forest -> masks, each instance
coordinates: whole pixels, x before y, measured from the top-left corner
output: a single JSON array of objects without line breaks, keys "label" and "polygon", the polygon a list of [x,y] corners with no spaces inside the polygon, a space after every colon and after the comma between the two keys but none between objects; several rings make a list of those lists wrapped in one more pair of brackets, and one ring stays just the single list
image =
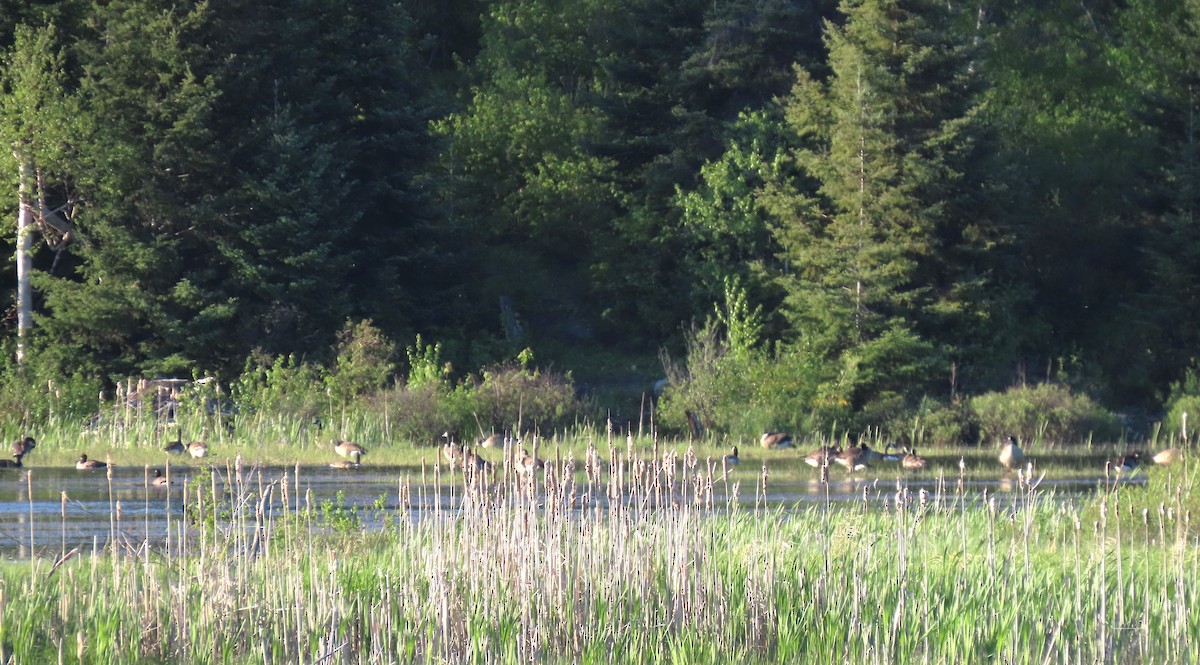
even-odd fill
[{"label": "forest", "polygon": [[0,0],[0,121],[4,262],[3,403],[27,412],[48,387],[75,391],[86,404],[128,377],[237,377],[288,363],[333,367],[356,333],[411,352],[383,359],[387,382],[411,383],[417,370],[458,381],[515,360],[563,375],[602,411],[620,403],[632,420],[657,381],[663,427],[749,433],[768,427],[941,427],[948,442],[981,436],[965,411],[1007,391],[1048,386],[1134,427],[1199,398],[1200,248],[1197,95],[1200,78],[1200,5],[1184,0],[938,0]]}]

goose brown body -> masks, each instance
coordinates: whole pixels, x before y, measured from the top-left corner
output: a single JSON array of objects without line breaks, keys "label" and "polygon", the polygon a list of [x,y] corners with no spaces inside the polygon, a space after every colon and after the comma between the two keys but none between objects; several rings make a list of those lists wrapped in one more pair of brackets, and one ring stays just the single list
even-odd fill
[{"label": "goose brown body", "polygon": [[864,443],[857,446],[853,446],[845,449],[835,457],[835,462],[843,466],[852,471],[857,471],[867,468],[872,461],[878,457],[878,453],[870,449],[868,444]]},{"label": "goose brown body", "polygon": [[791,435],[784,432],[765,432],[760,438],[760,444],[765,448],[788,448],[792,446],[793,442]]},{"label": "goose brown body", "polygon": [[81,454],[80,458],[77,462],[76,467],[79,470],[91,470],[105,468],[108,464],[93,459],[89,459],[86,454]]},{"label": "goose brown body", "polygon": [[337,454],[342,457],[348,458],[356,463],[360,461],[361,456],[366,454],[367,450],[357,443],[342,440],[335,442],[334,449]]},{"label": "goose brown body", "polygon": [[14,457],[26,455],[36,447],[36,441],[31,437],[26,436],[16,441],[12,447]]},{"label": "goose brown body", "polygon": [[926,468],[929,460],[916,454],[915,450],[911,449],[906,453],[901,460],[901,464],[904,469],[911,470],[921,470]]},{"label": "goose brown body", "polygon": [[1178,447],[1171,447],[1155,453],[1152,457],[1152,461],[1157,465],[1163,466],[1173,464],[1181,460],[1183,456],[1183,450]]},{"label": "goose brown body", "polygon": [[826,466],[831,462],[836,461],[836,457],[842,452],[840,448],[835,446],[824,446],[816,449],[807,454],[804,459],[805,463],[815,468]]},{"label": "goose brown body", "polygon": [[545,462],[533,455],[528,454],[523,450],[519,450],[513,461],[514,466],[519,473],[524,474],[535,472],[545,467]]}]

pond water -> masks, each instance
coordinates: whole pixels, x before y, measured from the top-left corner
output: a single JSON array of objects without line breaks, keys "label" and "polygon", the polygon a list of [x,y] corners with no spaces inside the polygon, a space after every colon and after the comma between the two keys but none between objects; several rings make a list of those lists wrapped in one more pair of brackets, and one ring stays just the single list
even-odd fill
[{"label": "pond water", "polygon": [[[36,554],[50,557],[77,547],[82,551],[113,545],[135,548],[146,542],[159,547],[171,529],[177,534],[184,512],[186,482],[205,471],[199,466],[171,466],[172,489],[153,488],[143,467],[114,467],[111,476],[105,471],[80,471],[73,468],[35,467],[23,469],[0,469],[0,558],[28,558],[31,541]],[[431,469],[425,486],[421,487],[421,468],[364,465],[356,469],[334,469],[327,466],[287,466],[245,467],[241,476],[246,492],[268,497],[273,510],[282,510],[285,499],[291,507],[329,503],[356,510],[366,528],[380,528],[385,516],[400,514],[420,520],[436,506],[444,510],[457,509],[462,491],[461,482],[444,482],[434,489]],[[843,469],[831,469],[829,483],[820,482],[817,471],[804,466],[798,456],[793,460],[773,460],[764,498],[761,488],[761,467],[744,463],[727,481],[720,479],[713,483],[713,505],[725,506],[728,493],[736,492],[741,506],[803,507],[829,502],[869,501],[883,507],[902,485],[915,497],[924,489],[931,501],[936,494],[954,500],[961,479],[956,465],[917,475],[905,474],[894,465],[876,467],[851,477]],[[1103,459],[1076,456],[1069,460],[1081,468],[1101,471],[1040,480],[1038,497],[1061,501],[1095,492],[1111,482],[1103,473]],[[1015,476],[973,478],[969,470],[961,478],[968,501],[978,502],[990,495],[1006,506],[1023,502],[1029,495]],[[212,466],[213,476],[205,476],[206,489],[237,481],[230,466]],[[585,476],[577,475],[577,493],[590,493],[591,504],[607,504],[604,486],[588,486]],[[1136,485],[1146,483],[1147,473],[1141,471],[1120,482]],[[193,483],[189,498],[197,494]]]}]

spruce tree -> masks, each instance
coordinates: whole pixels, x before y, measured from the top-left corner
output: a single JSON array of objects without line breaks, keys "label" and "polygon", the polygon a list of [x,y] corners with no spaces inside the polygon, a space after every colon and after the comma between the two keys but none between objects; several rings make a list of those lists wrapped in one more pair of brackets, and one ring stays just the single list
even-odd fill
[{"label": "spruce tree", "polygon": [[803,177],[773,184],[763,199],[776,217],[776,234],[790,269],[779,277],[787,294],[784,306],[801,343],[841,363],[843,389],[855,406],[938,388],[947,395],[953,360],[947,355],[961,330],[977,329],[987,307],[976,298],[987,279],[976,259],[980,256],[987,222],[973,217],[968,193],[976,183],[970,168],[978,152],[977,87],[968,42],[955,29],[954,13],[944,3],[921,0],[844,0],[844,24],[826,24],[831,74],[823,81],[801,68],[786,107],[789,125],[803,144],[794,157]]},{"label": "spruce tree", "polygon": [[216,281],[204,229],[217,212],[210,207],[210,182],[221,161],[209,150],[214,141],[207,123],[215,92],[213,84],[190,68],[204,48],[190,39],[205,20],[204,8],[150,0],[119,0],[95,5],[74,50],[82,68],[78,99],[76,147],[70,169],[83,201],[76,216],[78,239],[73,247],[74,271],[48,276],[42,282],[47,307],[41,322],[64,355],[63,364],[121,375],[136,373],[190,373],[196,361],[218,346],[230,308],[208,288]]}]

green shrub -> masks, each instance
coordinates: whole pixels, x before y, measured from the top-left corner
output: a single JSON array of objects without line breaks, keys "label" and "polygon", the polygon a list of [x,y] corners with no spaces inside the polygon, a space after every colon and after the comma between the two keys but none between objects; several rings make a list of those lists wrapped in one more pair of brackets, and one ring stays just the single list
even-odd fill
[{"label": "green shrub", "polygon": [[13,359],[13,344],[7,343],[0,346],[4,360],[0,370],[0,412],[4,429],[12,433],[23,432],[35,425],[50,427],[65,423],[85,423],[97,409],[99,396],[104,387],[100,377],[87,375],[79,372],[64,376],[58,371],[57,366],[43,351],[35,347],[30,349],[25,365],[18,367]]},{"label": "green shrub", "polygon": [[948,405],[925,396],[916,407],[905,412],[903,416],[889,424],[886,430],[894,440],[917,447],[971,445],[979,442],[980,428],[978,417],[974,412],[969,401],[956,400]]},{"label": "green shrub", "polygon": [[770,354],[760,349],[731,353],[718,324],[711,321],[701,328],[694,328],[687,339],[687,357],[683,363],[674,362],[665,351],[661,356],[668,381],[656,411],[660,430],[670,435],[687,435],[690,429],[688,414],[693,413],[708,433],[755,439],[766,430],[787,429],[798,432],[823,429],[837,422],[844,422],[849,413],[849,402],[819,359],[802,346],[778,347]]},{"label": "green shrub", "polygon": [[334,366],[326,376],[325,381],[331,397],[339,404],[345,404],[357,397],[383,389],[392,377],[394,370],[395,344],[368,319],[355,323],[348,321],[337,336],[337,354]]},{"label": "green shrub", "polygon": [[451,431],[464,440],[473,439],[476,432],[507,432],[557,429],[576,422],[582,410],[570,376],[527,367],[532,363],[532,352],[524,351],[517,361],[484,368],[478,377],[469,377],[454,387],[448,382],[449,367],[441,363],[439,345],[422,346],[418,337],[417,346],[406,350],[414,371],[406,383],[370,399],[372,409],[381,410],[384,398],[388,401],[392,429],[398,437],[418,443],[437,443],[442,432]]},{"label": "green shrub", "polygon": [[264,359],[251,357],[246,362],[245,370],[234,382],[231,388],[232,396],[241,414],[270,414],[307,421],[320,416],[324,409],[325,396],[323,373],[320,367],[297,361],[294,356],[276,357],[269,365]]},{"label": "green shrub", "polygon": [[418,334],[413,346],[407,347],[405,351],[409,366],[409,372],[405,383],[409,389],[416,389],[427,385],[440,386],[448,386],[452,368],[449,362],[442,363],[442,345],[438,343],[429,345],[423,343],[422,337]]},{"label": "green shrub", "polygon": [[1047,383],[1033,386],[1014,387],[1004,392],[991,392],[971,399],[971,407],[978,417],[982,441],[994,441],[1009,435],[1015,435],[1026,441],[1042,441],[1052,443],[1078,443],[1092,440],[1113,441],[1120,439],[1123,434],[1122,424],[1118,416],[1099,405],[1087,396],[1075,394],[1064,385]]},{"label": "green shrub", "polygon": [[427,383],[414,388],[399,386],[390,391],[376,395],[370,400],[371,408],[377,412],[382,412],[384,398],[388,403],[393,437],[420,445],[433,445],[440,442],[440,435],[446,431],[460,431],[463,423],[470,421],[472,403],[471,390],[466,386],[450,389],[439,385]]},{"label": "green shrub", "polygon": [[478,427],[486,432],[515,431],[533,427],[545,431],[552,431],[573,424],[580,414],[581,408],[570,376],[554,372],[527,369],[524,363],[508,363],[484,368],[480,381],[473,385],[473,408],[477,421],[463,431],[474,431]]},{"label": "green shrub", "polygon": [[1163,426],[1164,432],[1179,438],[1183,434],[1184,420],[1184,414],[1188,414],[1187,427],[1187,436],[1189,440],[1194,440],[1197,429],[1200,425],[1200,378],[1195,371],[1188,370],[1182,382],[1172,383],[1170,395],[1165,406],[1167,414]]}]

